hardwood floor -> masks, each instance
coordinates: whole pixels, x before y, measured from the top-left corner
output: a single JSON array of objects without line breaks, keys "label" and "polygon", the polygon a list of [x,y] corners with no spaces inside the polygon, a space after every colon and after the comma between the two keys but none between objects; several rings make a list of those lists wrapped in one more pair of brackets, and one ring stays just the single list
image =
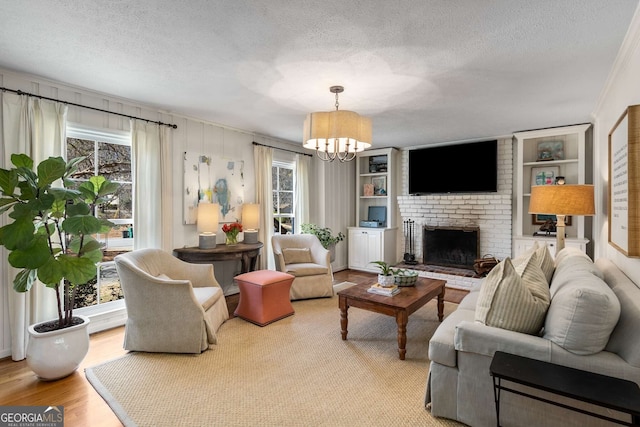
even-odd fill
[{"label": "hardwood floor", "polygon": [[[0,406],[38,405],[43,406],[64,406],[65,427],[112,427],[123,426],[115,415],[86,379],[84,369],[126,354],[122,346],[124,334],[124,327],[119,327],[110,330],[92,334],[89,352],[78,371],[66,378],[51,382],[45,382],[38,380],[27,366],[26,361],[12,362],[9,357],[0,361]],[[349,270],[334,273],[336,283],[347,281],[359,283],[369,282],[374,283],[376,279],[375,274]],[[447,288],[445,300],[457,303],[467,292]],[[237,295],[227,297],[227,302],[231,316],[238,302]]]}]

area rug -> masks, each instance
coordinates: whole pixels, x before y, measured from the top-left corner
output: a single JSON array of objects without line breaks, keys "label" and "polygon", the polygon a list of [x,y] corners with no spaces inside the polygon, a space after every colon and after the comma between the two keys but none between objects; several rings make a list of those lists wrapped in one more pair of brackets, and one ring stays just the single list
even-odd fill
[{"label": "area rug", "polygon": [[[406,360],[398,360],[396,326],[394,318],[354,308],[349,309],[348,341],[341,340],[338,298],[334,297],[293,302],[295,314],[262,328],[236,317],[225,322],[218,331],[218,345],[199,355],[176,355],[132,352],[115,360],[86,369],[86,377],[126,426],[431,426],[461,426],[454,421],[432,417],[424,407],[424,393],[428,370],[428,341],[438,324],[436,302],[432,301],[410,316],[407,329],[407,347]],[[445,302],[445,314],[452,312],[457,305]]]}]

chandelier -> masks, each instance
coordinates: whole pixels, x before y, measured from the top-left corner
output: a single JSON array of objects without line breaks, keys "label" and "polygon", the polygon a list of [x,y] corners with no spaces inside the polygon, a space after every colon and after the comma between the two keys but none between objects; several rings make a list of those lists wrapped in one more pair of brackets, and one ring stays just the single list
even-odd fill
[{"label": "chandelier", "polygon": [[339,110],[338,94],[344,92],[344,86],[332,86],[329,91],[335,94],[335,111],[308,113],[304,123],[304,130],[303,147],[315,150],[317,155],[321,160],[330,162],[337,159],[341,162],[353,161],[357,153],[371,146],[372,130],[371,118],[363,117],[353,111]]}]

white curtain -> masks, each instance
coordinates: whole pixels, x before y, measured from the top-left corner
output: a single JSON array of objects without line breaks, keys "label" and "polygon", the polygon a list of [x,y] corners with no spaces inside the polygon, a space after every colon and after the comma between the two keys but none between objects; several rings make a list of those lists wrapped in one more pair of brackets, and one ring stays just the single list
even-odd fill
[{"label": "white curtain", "polygon": [[[64,156],[67,106],[61,103],[46,101],[24,95],[6,93],[2,94],[2,164],[4,168],[11,168],[11,154],[22,153],[29,155],[36,165],[49,157]],[[57,305],[54,291],[38,283],[27,293],[14,292],[12,285],[17,270],[10,267],[7,260],[8,253],[3,247],[0,251],[1,274],[3,298],[8,302],[12,358],[17,361],[25,358],[28,339],[28,327],[32,324],[51,319],[57,318]],[[5,225],[9,219],[5,213],[0,220],[0,225]]]},{"label": "white curtain", "polygon": [[307,155],[299,154],[296,157],[296,190],[294,203],[295,209],[295,217],[296,221],[295,228],[295,233],[297,234],[301,232],[301,224],[309,222],[309,166],[311,161],[311,157]]},{"label": "white curtain", "polygon": [[172,171],[169,144],[169,129],[165,126],[132,119],[131,123],[132,139],[132,156],[134,183],[134,207],[133,211],[134,225],[134,249],[151,248],[157,248],[171,251],[172,191]]},{"label": "white curtain", "polygon": [[275,262],[273,258],[273,253],[271,245],[271,237],[273,234],[273,213],[272,174],[273,149],[269,147],[254,145],[254,163],[256,187],[256,203],[260,203],[260,218],[259,241],[264,243],[262,254],[258,262],[257,269],[275,269]]}]

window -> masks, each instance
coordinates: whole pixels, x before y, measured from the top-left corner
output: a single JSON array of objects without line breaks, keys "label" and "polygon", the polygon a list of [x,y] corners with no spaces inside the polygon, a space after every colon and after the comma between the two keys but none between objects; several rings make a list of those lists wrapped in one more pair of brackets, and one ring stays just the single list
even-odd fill
[{"label": "window", "polygon": [[274,214],[274,234],[294,234],[295,214],[294,198],[295,190],[295,163],[273,162],[272,171],[273,202]]},{"label": "window", "polygon": [[66,151],[67,159],[86,157],[78,166],[78,170],[70,179],[79,183],[88,180],[91,176],[100,175],[121,185],[119,191],[106,203],[96,207],[95,216],[108,219],[116,225],[108,234],[95,237],[105,245],[103,261],[97,265],[97,276],[92,282],[77,287],[74,308],[77,309],[101,305],[114,302],[124,298],[113,260],[113,256],[133,249],[134,228],[132,211],[133,205],[133,183],[131,157],[131,139],[129,133],[113,133],[68,126]]}]

